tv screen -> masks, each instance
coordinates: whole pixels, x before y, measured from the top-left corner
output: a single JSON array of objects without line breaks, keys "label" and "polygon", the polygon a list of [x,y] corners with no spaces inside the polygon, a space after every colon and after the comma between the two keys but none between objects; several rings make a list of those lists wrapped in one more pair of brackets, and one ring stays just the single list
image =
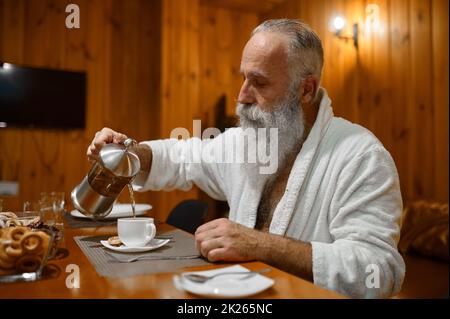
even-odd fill
[{"label": "tv screen", "polygon": [[72,129],[85,127],[86,99],[86,73],[19,66],[12,64],[0,62],[0,126],[50,128],[63,128]]}]

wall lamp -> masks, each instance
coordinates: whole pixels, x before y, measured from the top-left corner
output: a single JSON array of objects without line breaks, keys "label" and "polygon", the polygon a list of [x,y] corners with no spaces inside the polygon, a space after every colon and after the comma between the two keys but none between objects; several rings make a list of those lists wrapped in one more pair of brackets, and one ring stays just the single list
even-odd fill
[{"label": "wall lamp", "polygon": [[[346,20],[342,15],[338,15],[333,17],[330,21],[329,27],[331,32],[333,32],[335,36],[346,41],[352,40],[355,48],[358,49],[358,41],[361,31],[357,22],[352,25],[352,33],[345,35],[342,33],[346,26]],[[382,29],[380,19],[380,7],[376,4],[367,4],[365,11],[365,21],[362,22],[361,26],[364,30],[364,35],[369,36],[373,32],[381,32]]]},{"label": "wall lamp", "polygon": [[352,34],[350,35],[343,35],[343,31],[346,25],[346,21],[344,17],[342,16],[336,16],[331,20],[331,24],[330,26],[331,30],[335,35],[337,37],[340,39],[347,41],[352,40],[353,44],[356,49],[358,48],[358,42],[359,28],[357,23],[354,23],[352,27]]}]

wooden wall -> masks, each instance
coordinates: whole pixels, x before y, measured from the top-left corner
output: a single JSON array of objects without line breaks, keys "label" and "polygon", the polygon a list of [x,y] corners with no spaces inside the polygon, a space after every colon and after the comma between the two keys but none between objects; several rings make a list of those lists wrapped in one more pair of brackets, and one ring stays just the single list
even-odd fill
[{"label": "wooden wall", "polygon": [[[242,79],[239,74],[241,53],[252,29],[263,19],[275,17],[301,18],[312,25],[323,39],[326,55],[323,82],[333,100],[335,114],[368,127],[377,135],[395,158],[400,175],[404,199],[425,198],[448,201],[448,0],[378,0],[369,2],[380,4],[382,30],[361,36],[359,51],[350,44],[337,39],[328,31],[328,18],[337,11],[345,14],[348,20],[362,22],[367,1],[361,0],[267,0],[270,6],[257,6],[247,1],[241,6],[238,1],[172,0],[157,1],[135,0],[77,0],[81,10],[81,30],[64,28],[65,14],[64,9],[69,0],[0,0],[0,60],[18,64],[86,71],[88,76],[87,126],[85,130],[64,131],[60,130],[0,129],[0,180],[19,180],[21,189],[18,197],[6,198],[5,208],[19,209],[23,201],[38,198],[40,190],[63,190],[68,194],[89,170],[89,164],[85,159],[85,150],[95,132],[104,126],[109,126],[141,140],[167,138],[174,127],[186,127],[192,132],[192,119],[202,119],[202,129],[214,125],[214,106],[223,94],[227,97],[227,114],[232,116]],[[150,192],[138,195],[138,201],[155,205],[154,215],[163,220],[178,202],[187,198],[207,198],[196,188],[189,192]]]},{"label": "wooden wall", "polygon": [[206,110],[217,103],[218,98],[222,95],[226,95],[226,110],[228,115],[235,115],[235,106],[242,82],[242,77],[240,74],[240,64],[242,51],[250,36],[251,32],[258,24],[258,16],[254,13],[245,12],[236,10],[210,6],[203,6],[201,9],[201,27],[202,31],[201,36],[201,101],[202,109]]},{"label": "wooden wall", "polygon": [[[65,29],[65,7],[71,0],[0,0],[0,60],[16,64],[84,71],[88,73],[87,126],[85,130],[63,131],[59,130],[0,129],[0,180],[18,180],[20,184],[19,197],[4,197],[6,209],[19,210],[24,201],[38,199],[40,191],[62,190],[69,194],[91,167],[85,159],[85,151],[95,132],[106,125],[140,140],[168,138],[173,128],[184,127],[192,131],[192,119],[202,119],[202,129],[214,125],[214,105],[224,93],[227,97],[229,113],[234,113],[234,105],[241,81],[239,74],[240,55],[249,33],[257,23],[257,14],[210,6],[198,0],[173,0],[157,1],[135,0],[84,0],[75,2],[80,6],[81,29]],[[189,198],[207,198],[195,187],[191,192],[149,192],[138,195],[137,200],[150,203],[155,207],[153,214],[162,220],[179,201]],[[120,200],[127,201],[127,194],[122,194]]]},{"label": "wooden wall", "polygon": [[[186,128],[192,133],[192,119],[200,119],[199,96],[199,33],[199,0],[167,0],[162,2],[162,53],[163,59],[162,63],[161,110],[161,138],[170,138],[171,131],[178,127]],[[166,216],[177,203],[185,199],[199,198],[199,191],[196,187],[188,192],[181,191],[159,192],[160,202],[160,216]]]},{"label": "wooden wall", "polygon": [[[448,44],[448,0],[317,0],[313,1],[301,0],[289,0],[267,13],[260,16],[260,20],[285,17],[302,19],[308,23],[316,30],[323,41],[325,53],[325,63],[323,77],[323,85],[328,91],[333,103],[335,114],[367,127],[380,139],[393,156],[399,172],[403,197],[407,200],[423,198],[448,202],[449,181],[448,168],[449,159],[448,120],[449,101],[448,96]],[[362,27],[365,16],[365,8],[368,3],[378,4],[380,9],[380,25],[378,29],[363,34],[359,37],[360,45],[357,51],[351,43],[337,39],[328,29],[329,19],[335,14],[343,14],[349,23],[358,22]]]},{"label": "wooden wall", "polygon": [[[21,65],[84,71],[88,74],[87,93],[87,125],[85,130],[52,130],[0,128],[0,180],[18,180],[20,184],[20,193],[18,197],[5,197],[4,208],[14,210],[21,209],[24,200],[37,200],[41,191],[61,190],[68,194],[79,183],[90,167],[86,159],[85,152],[95,132],[106,125],[140,140],[159,137],[160,79],[161,41],[160,2],[141,0],[76,0],[80,8],[81,29],[66,29],[65,24],[65,6],[74,1],[64,0],[0,0],[0,60]],[[157,199],[150,193],[137,195],[139,201],[155,203]]]},{"label": "wooden wall", "polygon": [[[163,5],[162,50],[163,54],[162,75],[161,137],[168,138],[173,129],[179,127],[187,128],[193,134],[193,120],[201,120],[202,131],[211,126],[215,126],[215,105],[221,96],[226,95],[228,115],[234,114],[235,104],[242,80],[239,71],[241,53],[251,31],[258,23],[258,14],[221,7],[222,3],[214,3],[212,7],[208,1],[190,0],[164,0]],[[195,187],[189,192],[178,191],[166,192],[159,193],[161,213],[163,217],[178,203],[184,199],[197,198],[208,201],[207,196]]]}]

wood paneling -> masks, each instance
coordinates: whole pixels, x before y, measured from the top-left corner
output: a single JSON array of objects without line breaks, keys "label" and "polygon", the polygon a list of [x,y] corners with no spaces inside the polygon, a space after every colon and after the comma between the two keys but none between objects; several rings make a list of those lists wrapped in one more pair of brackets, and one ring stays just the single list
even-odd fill
[{"label": "wood paneling", "polygon": [[[250,37],[251,32],[258,24],[258,16],[254,13],[249,13],[206,6],[202,6],[201,11],[201,29],[202,31],[200,40],[201,46],[201,91],[200,91],[202,110],[206,113],[213,114],[211,107],[215,105],[221,96],[225,94],[227,104],[226,106],[227,114],[232,116],[235,112],[236,102],[242,82],[242,77],[240,74],[240,62],[243,48]],[[211,119],[209,125],[214,125]]]},{"label": "wood paneling", "polygon": [[204,6],[220,8],[229,9],[253,14],[258,13],[264,13],[269,11],[281,3],[286,0],[201,0],[201,4]]},{"label": "wood paneling", "polygon": [[436,186],[435,191],[436,197],[441,199],[448,198],[449,156],[449,127],[448,123],[449,119],[449,45],[448,41],[449,37],[449,1],[445,0],[433,0],[431,4],[432,26],[431,24],[432,34],[432,84],[432,96],[433,100],[435,148],[434,147],[435,155],[435,182]]},{"label": "wood paneling", "polygon": [[[300,18],[309,23],[322,38],[325,50],[323,85],[330,93],[336,114],[367,127],[377,135],[394,157],[399,171],[404,199],[424,198],[448,201],[448,0],[327,0],[270,0],[255,8],[259,1],[226,1],[178,0],[151,1],[141,0],[79,0],[81,15],[81,29],[67,30],[64,25],[68,0],[0,0],[0,59],[17,64],[83,71],[88,73],[87,126],[85,130],[38,130],[9,128],[0,130],[0,179],[19,181],[21,189],[18,197],[6,198],[5,208],[19,209],[23,201],[36,199],[41,191],[56,189],[69,193],[88,171],[90,165],[85,159],[85,150],[96,131],[107,125],[139,140],[167,138],[175,127],[185,127],[193,134],[192,119],[202,119],[202,129],[215,124],[214,107],[221,96],[225,95],[227,114],[232,116],[242,80],[239,71],[242,50],[253,28],[263,19],[279,17]],[[356,51],[352,43],[339,40],[328,30],[329,18],[336,13],[344,14],[349,22],[356,21],[363,25],[367,3],[377,3],[381,10],[381,30],[360,35],[360,48]],[[154,204],[154,214],[162,220],[180,200],[205,196],[197,189],[187,192],[149,192],[138,195],[138,201]],[[120,200],[127,200],[127,195],[123,194]]]},{"label": "wood paneling", "polygon": [[396,162],[398,171],[401,178],[403,194],[413,194],[413,190],[409,186],[410,176],[411,172],[408,171],[411,158],[408,154],[408,150],[413,150],[413,143],[412,134],[410,126],[412,115],[410,106],[412,99],[410,77],[411,79],[410,68],[404,65],[405,61],[410,61],[411,57],[410,46],[409,19],[408,6],[408,0],[401,0],[399,1],[393,1],[390,6],[391,28],[391,37],[390,41],[391,49],[391,82],[395,84],[395,90],[391,102],[393,106],[393,121],[397,124],[392,127],[393,144],[391,149],[391,153]]},{"label": "wood paneling", "polygon": [[[448,1],[440,0],[320,0],[316,1],[298,0],[288,0],[267,13],[260,15],[260,20],[285,17],[302,19],[309,24],[317,31],[323,42],[325,53],[325,61],[322,85],[327,89],[332,100],[335,114],[367,127],[377,136],[394,157],[399,173],[404,200],[423,198],[433,200],[448,201],[448,41]],[[358,22],[360,27],[364,27],[365,8],[368,3],[378,4],[380,11],[380,24],[378,29],[367,32],[363,28],[359,38],[360,45],[357,51],[352,44],[338,39],[328,30],[328,23],[334,14],[343,14],[349,23]]]},{"label": "wood paneling", "polygon": [[434,170],[436,169],[434,161],[434,138],[432,100],[432,61],[431,50],[432,46],[431,39],[431,1],[415,0],[410,0],[410,15],[411,57],[410,64],[412,85],[410,93],[412,97],[409,108],[412,112],[413,121],[410,126],[412,133],[412,139],[415,145],[409,153],[409,157],[415,165],[411,165],[410,174],[413,178],[410,182],[410,190],[419,197],[423,196],[428,197],[432,195],[438,186],[434,182]]},{"label": "wood paneling", "polygon": [[[192,120],[197,119],[203,120],[202,129],[214,124],[214,106],[221,95],[227,96],[229,114],[234,113],[234,105],[241,81],[239,69],[241,51],[252,29],[257,23],[257,14],[200,5],[200,1],[179,0],[157,1],[132,0],[88,1],[78,1],[81,15],[81,29],[68,30],[64,27],[65,7],[70,1],[60,0],[35,1],[31,0],[0,0],[0,59],[19,64],[85,71],[88,75],[87,126],[85,130],[67,131],[16,129],[0,130],[1,156],[1,179],[19,181],[21,189],[18,197],[5,198],[5,208],[19,210],[24,200],[38,199],[40,191],[56,189],[69,193],[88,171],[90,165],[85,159],[85,150],[95,132],[107,126],[140,140],[168,138],[173,128],[186,127],[192,135]],[[138,200],[150,202],[155,208],[153,213],[163,220],[172,208],[182,199],[204,197],[197,188],[189,192],[149,192],[138,195]],[[119,199],[128,200],[126,192]]]},{"label": "wood paneling", "polygon": [[[161,136],[166,139],[174,128],[181,127],[188,129],[192,137],[193,133],[193,120],[201,120],[201,130],[215,126],[215,105],[221,96],[226,95],[228,116],[234,114],[236,100],[242,81],[239,71],[242,50],[250,35],[251,30],[258,24],[258,18],[256,13],[248,13],[202,4],[198,1],[184,0],[171,0],[163,2],[162,54],[163,58],[162,77]],[[158,195],[160,199],[162,216],[166,216],[176,204],[185,199],[194,198],[208,199],[199,189],[195,188],[188,192],[178,191],[162,192]]]},{"label": "wood paneling", "polygon": [[[85,71],[88,77],[87,92],[87,125],[85,130],[51,130],[6,128],[0,130],[0,180],[18,180],[20,184],[20,196],[5,198],[4,209],[19,210],[24,200],[38,200],[40,191],[60,190],[66,192],[68,202],[68,195],[88,171],[89,165],[85,156],[85,151],[95,132],[108,125],[139,140],[160,137],[159,119],[159,111],[160,41],[161,25],[159,1],[131,0],[99,1],[79,0],[81,29],[66,29],[65,24],[65,7],[72,1],[60,0],[1,0],[0,5],[0,60],[16,64],[61,69]],[[138,194],[138,200],[155,204],[158,200],[150,193]]]},{"label": "wood paneling", "polygon": [[[161,138],[169,138],[172,130],[179,127],[186,128],[192,137],[192,125],[194,119],[202,119],[199,104],[199,65],[200,61],[199,50],[199,0],[168,0],[163,2],[162,13],[162,52],[163,60],[162,64],[161,111]],[[161,207],[160,215],[166,217],[173,207],[182,200],[195,198],[199,198],[199,190],[195,187],[187,192],[179,191],[159,192]]]}]

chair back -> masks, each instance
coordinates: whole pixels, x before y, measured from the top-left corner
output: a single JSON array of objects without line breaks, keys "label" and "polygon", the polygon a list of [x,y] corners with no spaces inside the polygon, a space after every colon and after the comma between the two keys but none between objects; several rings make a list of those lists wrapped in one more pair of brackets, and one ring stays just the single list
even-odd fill
[{"label": "chair back", "polygon": [[166,223],[181,229],[190,233],[194,234],[197,228],[204,223],[207,214],[208,208],[208,204],[202,201],[198,200],[184,200],[177,205],[171,212],[167,218]]}]

